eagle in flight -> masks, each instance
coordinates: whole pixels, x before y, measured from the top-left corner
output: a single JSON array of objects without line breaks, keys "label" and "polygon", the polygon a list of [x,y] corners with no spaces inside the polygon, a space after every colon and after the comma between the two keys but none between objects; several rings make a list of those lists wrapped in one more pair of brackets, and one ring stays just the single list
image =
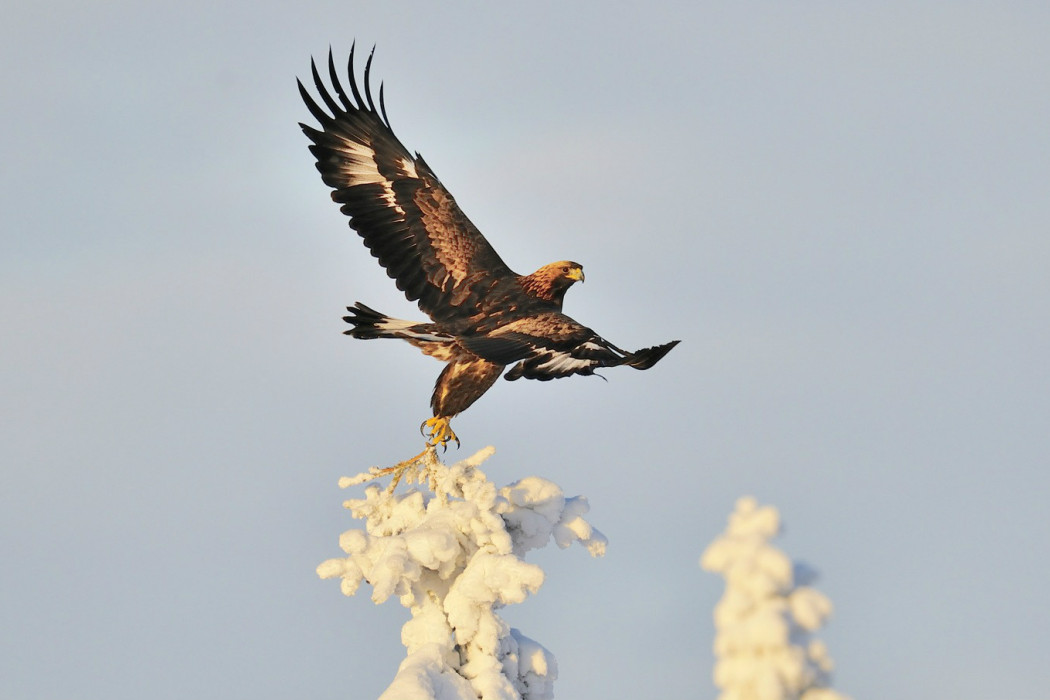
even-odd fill
[{"label": "eagle in flight", "polygon": [[431,401],[433,416],[421,425],[429,449],[457,439],[449,420],[469,407],[489,389],[509,365],[505,378],[548,380],[575,374],[590,375],[600,368],[624,365],[646,370],[666,355],[679,341],[631,352],[622,350],[561,312],[565,292],[576,282],[585,280],[581,264],[567,260],[551,263],[526,276],[513,272],[459,207],[420,154],[411,154],[392,132],[380,86],[378,108],[369,85],[372,53],[365,64],[363,87],[355,79],[353,47],[347,65],[349,93],[343,87],[330,50],[327,68],[332,90],[327,89],[313,60],[312,74],[323,108],[298,80],[300,94],[321,128],[301,124],[324,183],[333,189],[332,196],[373,255],[410,301],[416,301],[431,323],[393,319],[358,302],[343,319],[353,327],[345,333],[359,339],[400,338],[446,364],[436,382]]}]

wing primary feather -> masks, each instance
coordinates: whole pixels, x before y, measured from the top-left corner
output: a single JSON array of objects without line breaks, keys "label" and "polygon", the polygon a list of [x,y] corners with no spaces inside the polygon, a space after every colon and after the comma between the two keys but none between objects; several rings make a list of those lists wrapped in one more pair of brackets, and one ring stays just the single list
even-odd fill
[{"label": "wing primary feather", "polygon": [[339,98],[345,110],[349,111],[353,109],[353,105],[351,104],[339,79],[335,66],[333,53],[330,47],[328,58],[328,66],[329,74],[333,87]]},{"label": "wing primary feather", "polygon": [[379,93],[379,104],[382,118],[387,127],[392,130],[391,124],[386,111],[384,93],[385,84],[381,82]]},{"label": "wing primary feather", "polygon": [[372,62],[376,46],[373,47],[366,62],[364,73],[364,86],[368,109],[373,113],[377,112],[371,93],[370,86],[370,75]]},{"label": "wing primary feather", "polygon": [[316,63],[312,58],[311,65],[312,75],[320,97],[324,101],[330,112],[334,115],[338,115],[341,110],[339,106],[331,96],[325,86],[316,67]]},{"label": "wing primary feather", "polygon": [[324,112],[311,96],[304,86],[301,81],[297,79],[299,90],[302,97],[310,112],[323,126],[331,121],[331,116]]},{"label": "wing primary feather", "polygon": [[355,41],[351,48],[348,59],[348,71],[351,90],[354,98],[358,106],[363,105],[364,103],[357,84],[354,67],[354,61],[356,42]]}]

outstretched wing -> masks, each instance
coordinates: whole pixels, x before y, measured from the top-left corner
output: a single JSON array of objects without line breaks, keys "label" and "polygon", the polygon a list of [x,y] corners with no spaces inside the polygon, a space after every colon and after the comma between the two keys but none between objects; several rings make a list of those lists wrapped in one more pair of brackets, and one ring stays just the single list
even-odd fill
[{"label": "outstretched wing", "polygon": [[545,381],[575,374],[590,375],[598,368],[626,365],[641,369],[648,369],[666,355],[680,341],[673,341],[662,345],[633,352],[623,351],[588,328],[561,313],[547,312],[522,318],[511,322],[485,335],[462,337],[458,341],[472,352],[491,362],[505,365],[517,362],[504,376],[510,381],[523,377]]},{"label": "outstretched wing", "polygon": [[315,63],[311,62],[313,80],[326,112],[298,80],[303,100],[320,125],[320,129],[301,124],[325,184],[333,188],[332,199],[342,205],[341,211],[350,217],[350,224],[406,296],[437,322],[471,315],[486,291],[514,274],[466,216],[418,153],[413,156],[393,134],[386,113],[381,85],[377,110],[369,85],[372,54],[365,65],[363,93],[356,82],[352,47],[348,63],[350,95],[343,89],[330,50],[328,60],[329,77],[336,97],[324,85]]}]

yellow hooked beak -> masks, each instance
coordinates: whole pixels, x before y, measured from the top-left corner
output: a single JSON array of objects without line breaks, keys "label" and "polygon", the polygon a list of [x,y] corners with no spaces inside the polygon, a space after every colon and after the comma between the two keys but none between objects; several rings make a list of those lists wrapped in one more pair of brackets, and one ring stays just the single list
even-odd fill
[{"label": "yellow hooked beak", "polygon": [[577,267],[569,270],[567,277],[571,280],[575,281],[584,282],[585,278],[582,267]]}]

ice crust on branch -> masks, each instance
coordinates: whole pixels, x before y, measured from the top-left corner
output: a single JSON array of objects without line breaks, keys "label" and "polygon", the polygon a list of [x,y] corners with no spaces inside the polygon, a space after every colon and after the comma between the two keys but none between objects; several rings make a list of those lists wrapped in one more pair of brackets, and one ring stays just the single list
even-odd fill
[{"label": "ice crust on branch", "polygon": [[768,542],[782,532],[778,510],[771,506],[759,506],[755,498],[745,497],[738,500],[725,531],[708,546],[699,562],[704,569],[721,574],[725,580],[725,593],[714,609],[715,643],[714,683],[721,689],[720,700],[849,700],[829,687],[832,662],[823,643],[812,635],[823,626],[832,611],[832,604],[826,596],[808,585],[816,579],[816,572],[801,562],[794,562]]},{"label": "ice crust on branch", "polygon": [[[495,451],[491,446],[451,466],[435,460],[429,465],[430,490],[413,488],[400,495],[370,484],[363,498],[344,502],[354,517],[365,521],[365,530],[351,529],[340,536],[340,547],[348,556],[326,560],[316,569],[321,578],[339,578],[344,595],[354,595],[364,581],[372,586],[372,600],[379,605],[395,595],[413,616],[402,628],[402,641],[408,654],[381,700],[550,700],[557,675],[556,659],[546,648],[512,628],[496,613],[504,605],[521,602],[543,584],[544,570],[523,560],[524,553],[553,541],[563,549],[578,541],[594,556],[604,555],[607,540],[583,518],[590,507],[584,497],[566,498],[557,484],[531,476],[499,489],[477,467]],[[343,487],[364,481],[361,476],[340,480]]]}]

